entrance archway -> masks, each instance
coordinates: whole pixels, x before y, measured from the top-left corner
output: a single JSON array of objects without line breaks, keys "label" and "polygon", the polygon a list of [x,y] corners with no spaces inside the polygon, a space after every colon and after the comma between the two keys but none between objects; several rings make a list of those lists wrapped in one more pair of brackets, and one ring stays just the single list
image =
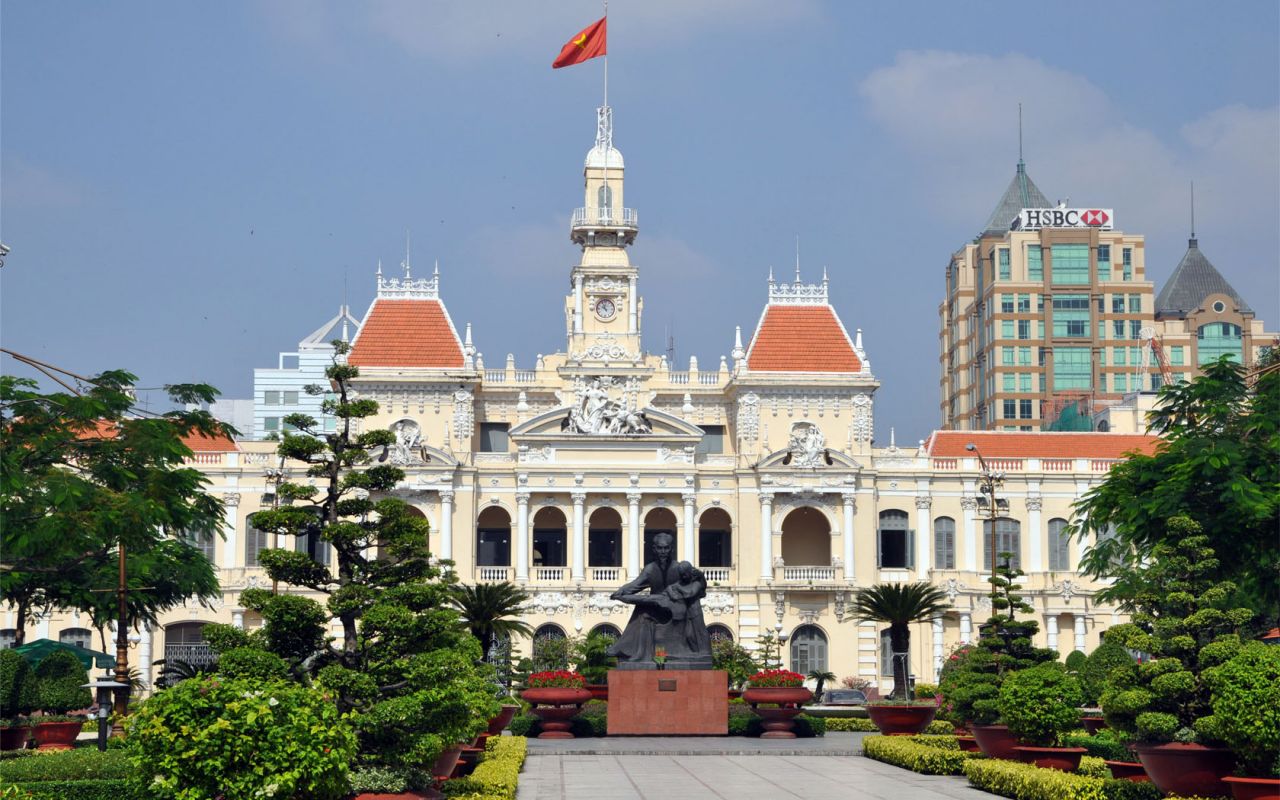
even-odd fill
[{"label": "entrance archway", "polygon": [[825,515],[816,509],[809,507],[802,507],[791,511],[782,522],[781,555],[787,566],[831,566],[831,527]]},{"label": "entrance archway", "polygon": [[555,507],[545,507],[538,510],[533,519],[533,547],[531,563],[534,567],[543,566],[567,566],[567,534],[566,517],[560,509]]},{"label": "entrance archway", "polygon": [[622,522],[619,514],[614,508],[599,508],[592,513],[588,525],[588,567],[619,567],[622,562]]}]

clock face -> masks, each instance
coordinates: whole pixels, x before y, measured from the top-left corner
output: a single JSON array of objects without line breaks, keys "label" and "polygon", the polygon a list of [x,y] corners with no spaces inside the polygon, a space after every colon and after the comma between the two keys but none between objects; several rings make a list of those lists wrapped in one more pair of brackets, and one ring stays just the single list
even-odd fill
[{"label": "clock face", "polygon": [[595,314],[603,320],[609,320],[616,314],[616,306],[614,300],[607,298],[600,298],[595,305]]}]

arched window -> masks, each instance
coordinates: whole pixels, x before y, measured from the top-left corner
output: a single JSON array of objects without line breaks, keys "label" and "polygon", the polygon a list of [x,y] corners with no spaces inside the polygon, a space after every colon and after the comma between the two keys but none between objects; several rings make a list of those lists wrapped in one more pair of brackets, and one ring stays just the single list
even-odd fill
[{"label": "arched window", "polygon": [[612,187],[606,183],[600,186],[597,193],[598,205],[598,213],[602,221],[612,219]]},{"label": "arched window", "polygon": [[567,539],[565,514],[559,509],[554,507],[545,507],[538,510],[534,517],[532,565],[536,567],[540,566],[551,567],[555,566],[562,567],[567,565]]},{"label": "arched window", "polygon": [[89,629],[76,627],[64,629],[59,633],[59,642],[85,648],[90,648],[92,643],[92,634]]},{"label": "arched window", "polygon": [[478,566],[511,566],[511,521],[508,512],[501,507],[489,506],[480,513],[477,520],[476,562]]},{"label": "arched window", "polygon": [[[1015,569],[1021,569],[1020,524],[1017,520],[1006,518],[997,518],[995,522],[996,554],[998,566],[1004,562],[999,553],[1011,553],[1010,564]],[[981,570],[989,570],[992,562],[992,544],[991,519],[983,520],[984,555]]]},{"label": "arched window", "polygon": [[620,514],[613,508],[598,508],[591,514],[588,527],[588,567],[615,567],[622,565],[622,524]]},{"label": "arched window", "polygon": [[1240,363],[1243,345],[1241,328],[1231,323],[1223,322],[1214,322],[1200,326],[1197,330],[1197,363],[1201,365],[1214,361],[1224,355],[1230,356],[1233,361]]},{"label": "arched window", "polygon": [[553,623],[545,623],[537,628],[534,633],[534,641],[550,639],[562,639],[566,638],[566,633],[562,627]]},{"label": "arched window", "polygon": [[826,635],[821,629],[813,625],[802,625],[795,629],[790,639],[791,670],[806,676],[811,671],[826,671],[828,667],[828,660],[827,656],[828,642]]},{"label": "arched window", "polygon": [[269,534],[250,525],[246,530],[245,567],[257,567],[261,565],[259,559],[261,551],[272,547]]},{"label": "arched window", "polygon": [[1067,521],[1058,517],[1049,521],[1048,528],[1049,571],[1070,571],[1070,553],[1069,548],[1070,538],[1067,532]]},{"label": "arched window", "polygon": [[602,623],[592,628],[588,635],[603,635],[611,637],[615,639],[620,638],[622,632],[615,626],[608,623]]},{"label": "arched window", "polygon": [[951,570],[956,568],[956,555],[955,522],[953,518],[943,516],[934,520],[934,542],[935,546],[934,559],[934,568],[944,570]]},{"label": "arched window", "polygon": [[881,512],[879,516],[878,566],[883,569],[907,569],[914,568],[914,531],[909,529],[909,518],[906,511],[892,509]]},{"label": "arched window", "polygon": [[216,660],[216,655],[203,637],[203,629],[207,623],[203,622],[184,622],[170,625],[165,628],[164,651],[166,662],[171,665],[174,661],[182,661],[193,666],[202,667],[213,664]]},{"label": "arched window", "polygon": [[726,510],[719,508],[712,508],[703,513],[699,521],[698,540],[698,563],[700,567],[729,567],[732,563],[732,523]]},{"label": "arched window", "polygon": [[210,532],[200,533],[192,531],[183,531],[183,540],[200,551],[210,562],[213,562],[215,557],[215,534]]},{"label": "arched window", "polygon": [[831,542],[830,525],[825,515],[816,509],[808,507],[802,507],[789,512],[782,521],[781,555],[786,565],[793,566],[831,566]]},{"label": "arched window", "polygon": [[727,626],[717,623],[708,626],[708,631],[710,638],[713,643],[717,641],[723,641],[734,642],[734,637],[732,632]]},{"label": "arched window", "polygon": [[660,533],[669,534],[672,538],[672,560],[678,559],[679,547],[678,548],[677,524],[675,514],[668,508],[654,508],[646,514],[644,521],[643,559],[645,564],[652,563],[655,559],[653,547],[653,539]]},{"label": "arched window", "polygon": [[13,628],[0,629],[0,649],[6,649],[16,646],[17,630]]}]

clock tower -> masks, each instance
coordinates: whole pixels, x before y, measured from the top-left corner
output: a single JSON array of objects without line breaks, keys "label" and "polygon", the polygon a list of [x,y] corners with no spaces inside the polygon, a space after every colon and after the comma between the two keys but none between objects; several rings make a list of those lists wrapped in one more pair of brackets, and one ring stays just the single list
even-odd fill
[{"label": "clock tower", "polygon": [[582,248],[581,261],[571,269],[571,290],[566,302],[568,353],[571,361],[582,363],[590,362],[617,365],[638,365],[642,359],[640,328],[642,304],[637,294],[637,269],[630,263],[626,248],[633,243],[639,229],[635,210],[624,206],[624,159],[612,143],[612,112],[609,106],[599,107],[596,142],[586,156],[584,168],[584,205],[573,212],[570,238]]}]

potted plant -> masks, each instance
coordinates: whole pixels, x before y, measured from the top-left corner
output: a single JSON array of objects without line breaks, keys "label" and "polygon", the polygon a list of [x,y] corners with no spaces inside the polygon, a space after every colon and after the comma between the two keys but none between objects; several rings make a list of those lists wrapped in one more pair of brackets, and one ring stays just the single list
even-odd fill
[{"label": "potted plant", "polygon": [[1109,726],[1138,739],[1137,754],[1156,787],[1165,793],[1189,796],[1224,796],[1230,791],[1222,779],[1233,771],[1234,761],[1230,751],[1220,746],[1224,737],[1212,712],[1206,670],[1228,661],[1240,650],[1239,630],[1254,617],[1252,610],[1229,606],[1235,585],[1212,578],[1220,563],[1197,522],[1182,516],[1169,519],[1165,539],[1152,545],[1150,557],[1135,565],[1117,584],[1130,598],[1131,622],[1108,630],[1106,639],[1132,651],[1150,655],[1150,661],[1111,669],[1100,701]]},{"label": "potted plant", "polygon": [[998,702],[1001,716],[1010,731],[1022,743],[1014,748],[1019,758],[1040,767],[1072,772],[1079,768],[1081,758],[1088,751],[1082,747],[1062,747],[1061,737],[1076,728],[1079,718],[1078,708],[1082,697],[1078,680],[1059,662],[1048,662],[1008,675],[1001,685]]},{"label": "potted plant", "polygon": [[532,673],[527,680],[527,687],[521,693],[522,698],[531,705],[531,712],[540,719],[542,730],[538,738],[553,739],[575,738],[570,731],[570,720],[579,713],[582,705],[591,699],[591,694],[585,687],[586,681],[580,673],[564,670]]},{"label": "potted plant", "polygon": [[35,683],[30,665],[22,655],[11,649],[0,650],[0,750],[24,749],[31,733],[31,722],[24,717],[36,708]]},{"label": "potted plant", "polygon": [[736,642],[726,639],[712,639],[712,669],[726,671],[730,699],[740,698],[743,689],[751,676],[760,670],[760,666],[749,651]]},{"label": "potted plant", "polygon": [[1244,774],[1225,778],[1237,800],[1280,797],[1280,647],[1252,641],[1225,664],[1206,670],[1205,677],[1210,685],[1213,715],[1218,731],[1234,753]]},{"label": "potted plant", "polygon": [[1088,708],[1082,712],[1081,722],[1086,731],[1093,735],[1106,726],[1106,722],[1098,705],[1109,674],[1115,668],[1132,664],[1134,659],[1125,649],[1114,642],[1105,641],[1089,654],[1077,671],[1077,676],[1080,682],[1084,705]]},{"label": "potted plant", "polygon": [[782,668],[757,672],[748,679],[748,687],[743,693],[743,700],[752,707],[753,712],[762,719],[764,731],[760,738],[795,738],[794,727],[794,718],[800,714],[802,705],[812,699],[812,692],[803,686],[805,676]]},{"label": "potted plant", "polygon": [[68,715],[70,711],[88,708],[93,702],[92,693],[83,686],[89,682],[87,671],[74,653],[68,650],[57,650],[45,657],[35,669],[37,703],[45,715],[38,719],[32,735],[41,750],[62,750],[71,749],[82,728],[85,717]]}]

